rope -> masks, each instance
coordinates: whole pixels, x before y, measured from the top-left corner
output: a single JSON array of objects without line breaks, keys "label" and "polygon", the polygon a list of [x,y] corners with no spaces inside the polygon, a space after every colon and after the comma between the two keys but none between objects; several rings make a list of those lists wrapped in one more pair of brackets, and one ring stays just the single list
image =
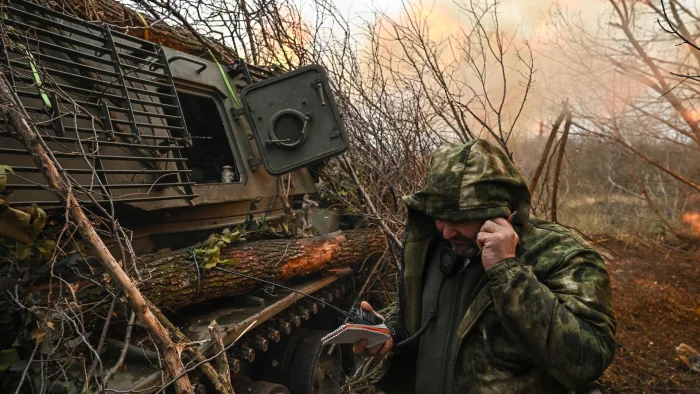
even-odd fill
[{"label": "rope", "polygon": [[144,32],[144,40],[149,41],[150,41],[150,35],[149,28],[150,26],[145,18],[137,10],[136,12],[137,16],[145,27]]},{"label": "rope", "polygon": [[216,58],[210,49],[209,52],[213,60],[216,64],[224,81],[229,93],[233,100],[235,105],[233,106],[237,109],[243,108],[239,100],[230,83],[226,73],[222,66],[216,59]]},{"label": "rope", "polygon": [[195,268],[197,273],[197,287],[196,292],[192,300],[196,300],[200,294],[201,280],[200,268],[197,260],[195,251],[192,249],[189,251],[192,253],[192,257],[194,261]]},{"label": "rope", "polygon": [[[33,74],[33,78],[39,90],[40,96],[43,102],[44,106],[47,111],[51,111],[53,108],[51,101],[43,87],[43,83],[40,72],[34,57],[25,45],[19,42],[14,42],[24,53],[28,57],[30,66]],[[9,19],[7,12],[3,12],[3,19]],[[13,26],[7,26],[13,33],[17,34]]]}]

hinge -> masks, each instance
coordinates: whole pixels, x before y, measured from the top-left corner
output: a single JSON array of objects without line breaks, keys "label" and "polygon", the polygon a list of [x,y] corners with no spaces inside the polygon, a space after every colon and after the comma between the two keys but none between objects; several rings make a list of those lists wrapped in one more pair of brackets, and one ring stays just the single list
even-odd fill
[{"label": "hinge", "polygon": [[262,161],[258,158],[253,157],[255,156],[249,156],[247,161],[249,166],[252,169],[250,170],[255,170],[255,168],[261,164],[262,164]]},{"label": "hinge", "polygon": [[235,120],[241,116],[245,115],[245,111],[243,108],[239,108],[231,107],[231,109],[230,110],[232,115]]}]

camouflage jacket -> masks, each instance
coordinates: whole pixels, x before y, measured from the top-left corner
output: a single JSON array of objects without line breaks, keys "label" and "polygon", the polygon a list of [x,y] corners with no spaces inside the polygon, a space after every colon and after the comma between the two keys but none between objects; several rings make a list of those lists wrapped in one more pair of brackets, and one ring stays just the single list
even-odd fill
[{"label": "camouflage jacket", "polygon": [[[459,322],[457,331],[444,334],[454,336],[451,363],[454,391],[462,393],[572,393],[598,379],[611,362],[614,351],[615,322],[608,272],[600,255],[582,239],[563,227],[529,216],[530,195],[524,179],[506,156],[498,149],[480,139],[464,145],[444,145],[434,154],[429,174],[422,190],[403,199],[409,208],[398,309],[395,305],[386,312],[388,324],[395,329],[397,342],[417,332],[428,312],[422,309],[424,278],[431,245],[440,235],[435,228],[434,220],[483,219],[508,216],[513,209],[518,212],[512,223],[520,237],[515,259],[507,259],[486,270],[481,287]],[[388,369],[383,382],[388,392],[414,393],[415,358],[418,351],[409,347],[394,351],[387,361]]]}]

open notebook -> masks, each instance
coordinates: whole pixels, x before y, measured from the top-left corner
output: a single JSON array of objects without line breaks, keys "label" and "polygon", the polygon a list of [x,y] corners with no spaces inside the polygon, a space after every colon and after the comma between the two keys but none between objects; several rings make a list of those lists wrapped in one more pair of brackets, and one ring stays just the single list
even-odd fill
[{"label": "open notebook", "polygon": [[391,339],[390,331],[387,326],[383,324],[375,325],[365,325],[359,324],[347,323],[322,338],[322,345],[333,344],[339,344],[354,343],[362,339],[367,339],[367,347],[372,347]]}]

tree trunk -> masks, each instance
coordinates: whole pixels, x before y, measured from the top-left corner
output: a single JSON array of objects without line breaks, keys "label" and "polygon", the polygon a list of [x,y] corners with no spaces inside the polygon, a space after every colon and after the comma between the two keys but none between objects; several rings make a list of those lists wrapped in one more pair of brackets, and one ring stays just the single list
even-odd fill
[{"label": "tree trunk", "polygon": [[[386,247],[386,239],[378,229],[363,229],[344,232],[340,231],[311,238],[266,240],[249,242],[220,249],[220,260],[234,259],[238,262],[234,265],[218,264],[216,268],[205,270],[195,265],[192,252],[188,249],[153,254],[140,257],[138,264],[144,279],[139,285],[139,290],[158,308],[172,310],[218,298],[247,294],[261,287],[260,282],[216,269],[220,268],[279,283],[292,278],[305,276],[329,269],[339,268],[376,260]],[[79,287],[76,294],[82,304],[88,305],[98,303],[107,294],[90,280],[72,284]],[[94,310],[97,315],[104,316],[104,311]],[[94,276],[100,278],[100,273]]]},{"label": "tree trunk", "polygon": [[558,223],[557,208],[558,201],[557,200],[561,168],[565,152],[565,149],[572,121],[572,114],[570,110],[566,113],[566,120],[562,137],[561,138],[555,170],[552,196],[551,219],[554,223]]},{"label": "tree trunk", "polygon": [[554,143],[557,132],[567,113],[569,111],[567,102],[565,102],[563,106],[562,110],[557,118],[556,118],[549,136],[546,142],[544,150],[540,158],[540,160],[533,176],[529,189],[530,189],[530,193],[534,196],[536,188],[543,171],[553,143]]}]

